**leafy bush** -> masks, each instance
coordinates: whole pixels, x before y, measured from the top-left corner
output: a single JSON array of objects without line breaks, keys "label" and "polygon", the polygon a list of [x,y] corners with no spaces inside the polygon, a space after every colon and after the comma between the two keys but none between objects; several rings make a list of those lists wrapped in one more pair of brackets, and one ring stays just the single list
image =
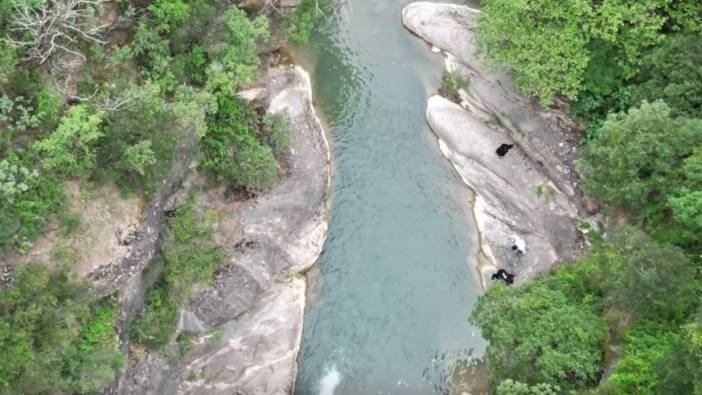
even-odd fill
[{"label": "leafy bush", "polygon": [[462,89],[467,90],[470,82],[468,78],[462,76],[460,72],[455,71],[453,72],[445,71],[442,76],[442,82],[440,92],[443,96],[456,103],[460,103],[461,99],[460,100],[459,90]]},{"label": "leafy bush", "polygon": [[203,218],[190,203],[179,208],[169,222],[169,227],[174,238],[167,246],[158,259],[163,259],[164,267],[161,279],[147,295],[144,307],[130,327],[129,331],[132,341],[146,346],[151,349],[157,349],[169,343],[172,339],[181,305],[187,301],[190,296],[190,290],[194,284],[210,281],[217,266],[223,262],[224,255],[215,245],[212,232],[212,224],[203,223]]},{"label": "leafy bush", "polygon": [[644,102],[639,108],[630,109],[628,113],[610,115],[590,142],[583,148],[578,165],[585,177],[584,186],[591,193],[609,204],[623,206],[637,214],[651,216],[665,209],[668,198],[675,195],[680,187],[684,185],[681,172],[683,160],[691,156],[694,148],[702,144],[702,120],[698,120],[672,117],[668,106],[662,102],[648,103]]},{"label": "leafy bush", "polygon": [[283,25],[284,32],[288,40],[300,44],[308,42],[323,15],[330,7],[329,0],[302,0],[287,18]]},{"label": "leafy bush", "polygon": [[70,108],[62,119],[58,128],[48,138],[38,141],[33,147],[42,157],[41,164],[47,170],[61,174],[75,177],[84,175],[95,167],[95,146],[98,139],[104,135],[101,130],[102,116],[98,113],[92,113],[85,105],[78,105]]},{"label": "leafy bush", "polygon": [[625,344],[622,357],[616,364],[613,372],[609,380],[620,393],[629,394],[644,394],[655,393],[663,378],[659,367],[668,356],[673,352],[673,348],[677,345],[678,335],[673,328],[660,322],[644,321],[629,328],[624,335]]},{"label": "leafy bush", "polygon": [[664,100],[669,107],[673,116],[702,117],[702,35],[671,35],[658,47],[652,50],[643,57],[641,71],[638,79],[644,81],[634,87],[632,98],[632,102],[637,105],[644,101],[652,102],[658,100]]},{"label": "leafy bush", "polygon": [[118,348],[116,331],[113,326],[117,316],[117,310],[109,304],[109,300],[95,302],[90,298],[84,285],[71,282],[66,271],[53,271],[42,264],[17,268],[14,273],[12,285],[0,292],[0,346],[3,351],[3,357],[0,361],[0,391],[7,393],[39,394],[44,393],[92,393],[101,391],[113,381],[123,362],[123,358]]},{"label": "leafy bush", "polygon": [[269,39],[269,30],[268,20],[263,16],[259,16],[254,21],[249,20],[245,12],[233,6],[223,13],[221,26],[217,25],[216,31],[210,33],[217,37],[222,37],[224,40],[205,46],[206,50],[211,63],[207,71],[208,77],[207,86],[212,92],[221,91],[227,93],[234,93],[236,88],[253,80],[260,61],[256,51],[258,41]]},{"label": "leafy bush", "polygon": [[11,249],[26,250],[30,247],[32,242],[44,232],[51,219],[64,207],[66,198],[62,181],[46,173],[37,171],[33,167],[34,158],[29,156],[20,158],[16,154],[11,154],[0,162],[0,216],[0,251]]},{"label": "leafy bush", "polygon": [[559,386],[552,386],[548,384],[541,383],[533,386],[507,379],[499,384],[496,390],[496,395],[556,395],[561,392]]},{"label": "leafy bush", "polygon": [[586,0],[564,2],[556,0],[544,0],[536,2],[525,2],[521,0],[486,1],[482,6],[477,29],[479,47],[490,59],[515,71],[513,81],[527,93],[537,96],[544,105],[551,105],[554,94],[560,94],[572,99],[582,90],[586,70],[590,64],[592,48],[601,43],[613,49],[612,60],[622,67],[626,77],[633,77],[639,69],[641,51],[659,44],[668,29],[677,30],[693,29],[700,24],[695,20],[702,11],[702,6],[693,2],[671,6],[671,2],[663,0],[593,2]]},{"label": "leafy bush", "polygon": [[178,140],[184,138],[185,130],[178,124],[183,114],[174,110],[173,106],[168,103],[159,87],[150,83],[134,88],[128,94],[130,104],[105,115],[104,126],[104,136],[97,149],[98,164],[97,177],[113,181],[131,191],[143,190],[148,193],[153,192],[167,174],[174,162]]},{"label": "leafy bush", "polygon": [[237,186],[242,186],[260,189],[266,189],[271,187],[277,174],[277,163],[271,149],[257,140],[258,116],[245,103],[233,95],[221,94],[218,98],[218,112],[210,117],[208,131],[200,142],[203,155],[202,168],[207,171],[211,172],[220,180],[226,180]]},{"label": "leafy bush", "polygon": [[[542,279],[514,288],[499,283],[492,285],[484,295],[480,297],[471,314],[470,321],[480,328],[482,336],[490,342],[486,357],[491,378],[497,382],[510,379],[530,385],[545,383],[565,389],[579,389],[594,385],[599,377],[602,359],[602,348],[608,337],[606,323],[601,317],[596,295],[589,292],[583,295],[576,295],[568,285],[568,276],[561,277],[559,270],[553,277]],[[564,270],[564,274],[573,274],[573,270]],[[579,281],[582,285],[582,272]]]},{"label": "leafy bush", "polygon": [[154,14],[161,30],[169,32],[173,26],[177,25],[185,20],[190,15],[190,6],[181,0],[157,0],[149,5],[149,8]]},{"label": "leafy bush", "polygon": [[263,132],[266,144],[271,147],[272,150],[276,157],[279,157],[290,150],[293,145],[293,139],[291,127],[291,121],[288,109],[272,114],[266,114],[263,119]]}]

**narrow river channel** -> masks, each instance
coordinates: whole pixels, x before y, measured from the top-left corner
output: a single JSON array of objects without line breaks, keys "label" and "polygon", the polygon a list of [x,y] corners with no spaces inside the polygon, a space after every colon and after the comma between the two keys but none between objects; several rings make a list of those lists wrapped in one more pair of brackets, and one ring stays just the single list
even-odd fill
[{"label": "narrow river channel", "polygon": [[440,152],[425,119],[426,98],[440,85],[443,58],[429,51],[425,44],[403,28],[399,13],[408,0],[350,0],[330,16],[307,47],[295,49],[295,57],[312,73],[316,106],[326,122],[334,150],[334,170],[331,219],[327,242],[315,268],[309,274],[308,300],[296,388],[296,394],[425,394],[449,392],[449,373],[456,362],[483,356],[485,343],[466,319],[480,291],[474,260],[477,237],[469,206],[471,195]]}]

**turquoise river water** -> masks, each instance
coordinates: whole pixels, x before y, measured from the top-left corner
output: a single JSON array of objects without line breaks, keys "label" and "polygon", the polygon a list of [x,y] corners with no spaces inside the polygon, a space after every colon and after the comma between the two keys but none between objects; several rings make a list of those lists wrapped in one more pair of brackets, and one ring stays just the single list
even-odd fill
[{"label": "turquoise river water", "polygon": [[481,358],[486,344],[466,319],[481,290],[474,264],[477,235],[470,211],[471,194],[441,154],[425,119],[427,97],[440,85],[443,58],[430,52],[426,44],[406,31],[401,24],[400,11],[409,0],[350,0],[330,15],[307,47],[295,49],[295,56],[312,75],[316,106],[326,123],[335,155],[329,235],[316,267],[310,271],[308,298],[296,390],[296,394],[427,394],[451,392],[449,378],[456,362]]}]

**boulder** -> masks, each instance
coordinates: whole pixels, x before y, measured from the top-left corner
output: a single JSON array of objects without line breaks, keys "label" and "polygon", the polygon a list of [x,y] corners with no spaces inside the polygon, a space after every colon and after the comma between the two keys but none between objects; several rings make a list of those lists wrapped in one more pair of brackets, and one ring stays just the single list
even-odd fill
[{"label": "boulder", "polygon": [[[512,85],[508,71],[488,65],[479,52],[474,37],[474,28],[480,11],[461,5],[418,2],[407,5],[402,12],[402,21],[409,30],[429,43],[431,49],[438,48],[446,55],[446,69],[469,77],[469,87],[460,91],[460,105],[438,96],[429,98],[427,113],[428,121],[439,139],[440,148],[464,180],[475,192],[474,212],[481,239],[480,269],[485,286],[492,275],[499,267],[515,274],[517,283],[546,272],[556,264],[574,259],[582,249],[581,236],[577,228],[577,220],[582,206],[577,176],[573,165],[578,137],[571,119],[557,110],[544,108],[535,100],[523,95]],[[503,144],[515,145],[504,157],[499,157],[495,151]]]}]

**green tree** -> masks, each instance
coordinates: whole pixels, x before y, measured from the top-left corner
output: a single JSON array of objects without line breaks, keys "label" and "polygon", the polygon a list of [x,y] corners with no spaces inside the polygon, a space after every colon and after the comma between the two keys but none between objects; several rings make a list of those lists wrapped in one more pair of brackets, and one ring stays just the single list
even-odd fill
[{"label": "green tree", "polygon": [[125,149],[122,159],[122,165],[126,170],[135,172],[142,176],[146,175],[146,169],[156,163],[156,159],[154,151],[152,149],[152,145],[150,140],[143,140]]},{"label": "green tree", "polygon": [[283,27],[286,37],[291,41],[300,44],[308,42],[314,31],[324,14],[330,7],[329,0],[302,0],[288,16],[284,22]]},{"label": "green tree", "polygon": [[0,392],[32,394],[52,393],[61,394],[99,392],[114,380],[123,360],[117,345],[117,335],[113,325],[117,317],[117,311],[103,302],[90,299],[86,286],[70,281],[66,270],[53,271],[42,264],[17,268],[12,275],[14,281],[0,293],[0,344],[4,354],[0,361]]},{"label": "green tree", "polygon": [[566,294],[559,289],[569,287],[555,286],[559,279],[558,275],[553,279],[539,279],[515,288],[511,288],[500,283],[491,286],[485,294],[480,297],[471,314],[470,321],[480,328],[482,336],[490,343],[486,355],[491,378],[497,382],[510,379],[530,385],[545,383],[565,389],[581,389],[595,384],[600,374],[602,358],[602,347],[608,336],[606,324],[590,300],[593,296]]},{"label": "green tree", "polygon": [[589,28],[594,12],[590,0],[579,0],[564,2],[553,0],[528,1],[524,0],[490,0],[481,4],[481,12],[478,24],[478,47],[494,61],[515,71],[514,82],[526,92],[537,96],[545,106],[551,104],[554,93],[561,93],[573,99],[581,89],[583,75],[589,59],[587,45],[591,39]]},{"label": "green tree", "polygon": [[673,350],[659,366],[657,372],[663,379],[656,388],[656,392],[660,394],[685,394],[702,395],[702,309],[700,309],[689,323],[685,324],[682,328],[679,338],[672,348]]},{"label": "green tree", "polygon": [[102,114],[91,112],[87,106],[79,105],[70,108],[62,119],[57,129],[47,138],[39,141],[34,145],[34,149],[43,156],[41,162],[45,169],[70,176],[82,176],[95,167],[95,142],[104,135],[101,129],[102,121]]},{"label": "green tree", "polygon": [[267,189],[272,186],[277,174],[277,164],[271,148],[263,144],[257,139],[258,117],[248,106],[234,95],[220,94],[218,98],[218,110],[216,114],[211,114],[209,122],[210,127],[200,142],[201,148],[204,158],[201,164],[203,169],[212,173],[220,180],[226,180],[237,186],[250,187],[260,189]]},{"label": "green tree", "polygon": [[632,102],[637,105],[645,100],[651,102],[661,99],[670,107],[672,116],[685,116],[702,118],[702,34],[694,35],[672,35],[667,37],[661,45],[650,51],[643,57],[641,71],[637,79],[643,81],[633,87]]},{"label": "green tree", "polygon": [[640,68],[642,51],[657,45],[664,38],[666,29],[689,31],[698,30],[700,24],[696,18],[702,11],[702,6],[691,1],[647,0],[638,1],[618,0],[595,1],[581,0],[564,2],[557,0],[488,0],[481,3],[482,11],[478,21],[478,47],[495,62],[514,70],[514,82],[527,93],[535,95],[546,105],[551,104],[554,94],[561,94],[572,99],[585,87],[584,81],[586,69],[593,58],[591,51],[599,46],[612,47],[611,59],[623,69],[625,78],[633,77]]},{"label": "green tree", "polygon": [[169,32],[173,26],[177,25],[185,20],[190,15],[190,5],[180,0],[157,0],[149,5],[149,9],[153,12],[161,29],[166,32]]},{"label": "green tree", "polygon": [[637,214],[651,215],[659,212],[666,207],[668,198],[675,195],[682,184],[682,176],[681,168],[683,159],[692,155],[693,149],[702,143],[702,120],[671,117],[669,106],[662,102],[644,103],[638,108],[632,108],[626,113],[610,115],[601,128],[582,151],[577,166],[584,176],[584,186],[589,192],[611,205],[622,205]]},{"label": "green tree", "polygon": [[291,121],[289,111],[286,109],[277,113],[270,114],[266,114],[263,119],[263,130],[265,141],[271,148],[276,156],[279,157],[289,151],[293,145],[293,140],[291,128]]},{"label": "green tree", "polygon": [[224,253],[214,244],[213,224],[207,221],[190,202],[177,209],[173,217],[168,220],[169,229],[173,237],[159,258],[163,260],[163,269],[162,276],[153,289],[147,293],[145,305],[129,329],[131,339],[152,349],[157,349],[171,342],[176,326],[180,306],[188,300],[193,284],[204,283],[212,280],[216,267],[224,261]]},{"label": "green tree", "polygon": [[208,43],[205,47],[211,62],[208,71],[208,78],[207,85],[211,91],[220,90],[231,94],[238,87],[253,80],[260,61],[256,51],[258,41],[269,39],[268,21],[264,16],[260,16],[252,21],[248,19],[246,13],[233,5],[223,13],[221,26],[215,32],[211,32],[211,37],[218,41]]},{"label": "green tree", "polygon": [[655,317],[670,319],[683,316],[693,302],[694,294],[691,281],[695,276],[695,270],[681,249],[668,245],[659,245],[642,232],[632,227],[623,227],[613,231],[610,242],[618,257],[616,262],[610,262],[611,283],[609,293],[611,302],[619,308],[633,313],[640,318]]},{"label": "green tree", "polygon": [[679,336],[674,327],[653,321],[644,321],[629,328],[624,335],[624,343],[622,357],[616,364],[608,381],[622,394],[650,394],[655,393],[663,378],[659,366],[667,358],[673,353],[673,349],[677,346]]}]

